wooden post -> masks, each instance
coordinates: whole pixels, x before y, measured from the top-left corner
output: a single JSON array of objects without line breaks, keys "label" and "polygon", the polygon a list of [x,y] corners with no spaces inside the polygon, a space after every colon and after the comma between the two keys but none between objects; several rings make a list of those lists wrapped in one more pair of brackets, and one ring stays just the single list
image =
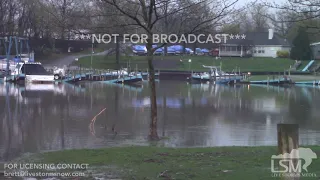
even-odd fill
[{"label": "wooden post", "polygon": [[[290,154],[293,149],[298,149],[299,147],[299,128],[298,124],[279,124],[277,125],[278,139],[278,154],[282,154],[282,155],[286,153]],[[294,167],[296,167],[298,163],[298,160],[293,158],[291,162],[293,163]],[[299,180],[299,177],[291,177],[289,179]],[[288,163],[285,164],[289,167],[291,165]],[[286,179],[288,178],[283,178]]]},{"label": "wooden post", "polygon": [[279,124],[277,125],[278,137],[278,148],[279,154],[290,153],[292,149],[298,149],[299,147],[299,128],[298,124]]},{"label": "wooden post", "polygon": [[292,66],[290,64],[290,69],[289,70],[288,75],[290,78]]}]

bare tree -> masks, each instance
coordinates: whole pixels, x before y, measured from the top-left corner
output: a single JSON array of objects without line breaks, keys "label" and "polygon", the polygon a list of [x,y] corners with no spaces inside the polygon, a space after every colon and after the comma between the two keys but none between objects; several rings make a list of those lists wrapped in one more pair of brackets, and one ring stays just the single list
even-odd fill
[{"label": "bare tree", "polygon": [[[125,26],[129,25],[141,28],[148,36],[147,42],[145,42],[148,51],[147,58],[150,77],[149,81],[151,93],[150,95],[151,105],[151,118],[149,136],[149,140],[158,140],[159,138],[157,131],[157,105],[156,100],[155,73],[153,62],[153,55],[156,48],[152,48],[153,42],[152,36],[157,32],[157,24],[164,20],[165,25],[164,30],[168,33],[169,18],[185,16],[187,11],[195,12],[203,4],[208,5],[210,9],[216,10],[209,15],[204,17],[198,16],[198,20],[195,24],[187,25],[183,28],[179,28],[180,34],[191,33],[207,27],[215,21],[225,16],[228,12],[238,0],[231,1],[205,0],[196,1],[168,0],[140,0],[136,1],[124,0],[102,0],[106,6],[110,6],[114,8],[122,15],[130,19],[129,24],[122,24]],[[180,20],[180,22],[184,20]]]},{"label": "bare tree", "polygon": [[256,31],[263,31],[269,28],[270,23],[269,22],[268,18],[266,17],[268,13],[268,11],[267,7],[262,4],[258,3],[259,4],[253,4],[251,8],[250,9],[250,13],[252,20],[255,32]]},{"label": "bare tree", "polygon": [[281,3],[277,2],[273,2],[267,1],[263,2],[265,6],[273,9],[277,11],[277,15],[267,17],[273,21],[273,24],[276,29],[282,29],[281,33],[291,39],[296,36],[299,28],[307,29],[310,39],[316,40],[320,40],[318,37],[319,33],[320,25],[320,0],[309,0],[297,1],[287,0]]}]

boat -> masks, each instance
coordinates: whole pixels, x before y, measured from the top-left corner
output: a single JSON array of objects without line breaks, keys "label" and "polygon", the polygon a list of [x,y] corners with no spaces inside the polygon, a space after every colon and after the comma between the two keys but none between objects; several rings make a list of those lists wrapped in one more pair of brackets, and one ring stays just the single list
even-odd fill
[{"label": "boat", "polygon": [[127,76],[128,75],[128,71],[127,68],[123,68],[123,69],[116,71],[118,70],[111,71],[110,74],[114,76],[118,75],[121,76]]},{"label": "boat", "polygon": [[[138,71],[140,72],[133,72],[129,73],[128,77],[129,76],[130,77],[138,75],[143,77],[144,80],[148,80],[149,76],[149,72],[142,72]],[[159,79],[160,72],[156,73],[155,71],[154,77],[155,75],[155,79]]]},{"label": "boat", "polygon": [[141,83],[143,80],[142,76],[139,74],[136,75],[128,76],[120,78],[110,80],[102,81],[98,81],[101,83],[107,83],[107,84],[111,83],[122,84],[132,84]]},{"label": "boat", "polygon": [[211,66],[207,66],[203,65],[204,68],[209,68],[210,70],[209,72],[197,73],[192,73],[190,78],[186,79],[188,80],[192,80],[200,82],[216,81],[216,83],[226,84],[238,82],[242,79],[241,75],[236,74],[232,73],[227,73],[221,70],[221,67]]},{"label": "boat", "polygon": [[11,78],[6,80],[17,82],[22,81],[29,83],[51,83],[55,81],[54,79],[54,75],[47,72],[40,62],[21,62],[17,64],[14,70],[11,74]]}]

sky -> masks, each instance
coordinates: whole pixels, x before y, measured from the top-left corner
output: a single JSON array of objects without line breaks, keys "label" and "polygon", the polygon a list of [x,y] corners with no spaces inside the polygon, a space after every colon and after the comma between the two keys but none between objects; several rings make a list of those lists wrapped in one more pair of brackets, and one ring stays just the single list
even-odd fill
[{"label": "sky", "polygon": [[239,0],[236,5],[236,7],[242,7],[246,4],[250,3],[251,2],[258,2],[256,3],[263,2],[267,2],[272,3],[277,2],[275,3],[281,4],[286,2],[289,0]]}]

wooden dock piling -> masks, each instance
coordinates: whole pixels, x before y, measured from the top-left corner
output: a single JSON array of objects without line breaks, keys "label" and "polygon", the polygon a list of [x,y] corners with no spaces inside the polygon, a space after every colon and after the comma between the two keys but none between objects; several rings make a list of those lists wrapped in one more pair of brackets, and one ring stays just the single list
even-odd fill
[{"label": "wooden dock piling", "polygon": [[[299,147],[299,128],[298,124],[279,124],[277,125],[278,139],[278,154],[282,154],[282,155],[286,153],[290,154],[293,151],[291,150],[298,149]],[[286,165],[287,167],[291,166],[289,163],[289,162],[293,164],[294,167],[297,167],[298,163],[298,159],[296,159],[292,158],[291,161],[286,162],[282,162],[282,164]],[[299,178],[298,176],[287,178],[285,175],[283,179],[290,179],[298,180]],[[285,170],[281,165],[281,169],[280,167],[279,170]],[[298,172],[292,172],[298,175],[300,173]],[[293,173],[291,172],[284,172],[287,173]]]},{"label": "wooden dock piling", "polygon": [[298,149],[299,147],[299,128],[298,124],[279,124],[277,125],[278,137],[278,150],[279,154],[289,153],[293,150],[291,149]]}]

